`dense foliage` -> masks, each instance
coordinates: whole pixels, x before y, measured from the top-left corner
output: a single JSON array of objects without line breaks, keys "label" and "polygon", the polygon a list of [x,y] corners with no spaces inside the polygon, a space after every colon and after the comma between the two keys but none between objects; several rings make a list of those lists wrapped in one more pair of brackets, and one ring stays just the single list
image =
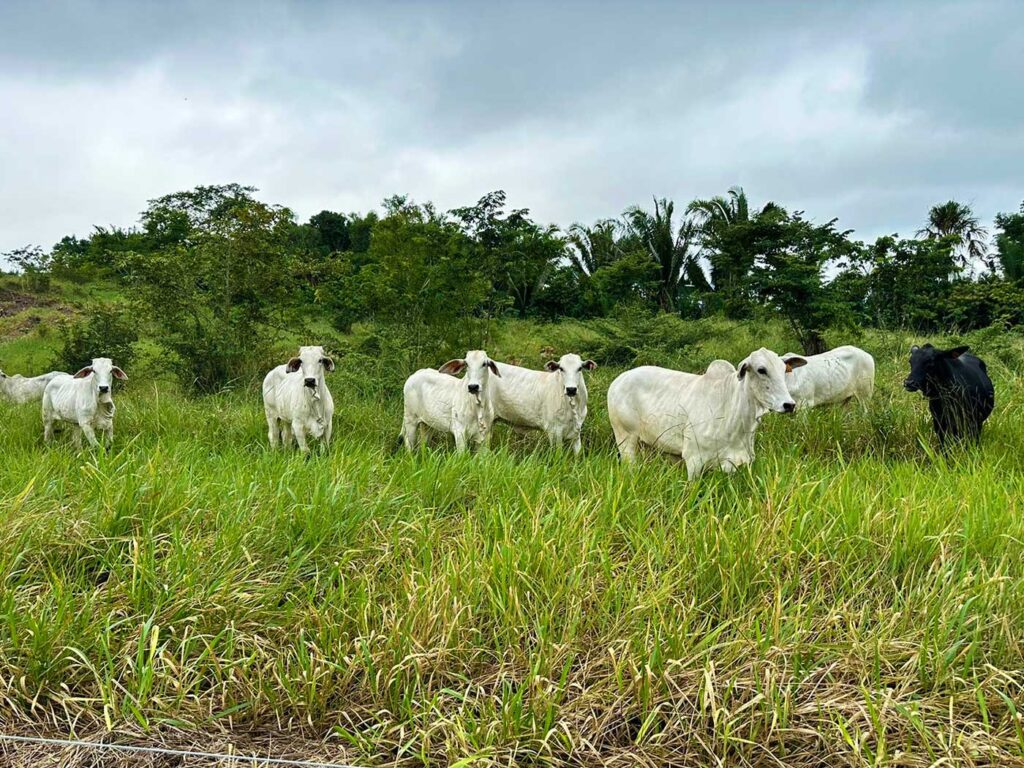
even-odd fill
[{"label": "dense foliage", "polygon": [[528,209],[509,209],[504,191],[490,192],[472,205],[445,212],[400,195],[384,200],[381,213],[349,214],[325,210],[301,224],[290,209],[262,202],[252,187],[230,184],[201,187],[151,200],[134,229],[98,228],[87,238],[65,237],[48,252],[34,245],[8,254],[31,291],[48,291],[50,274],[79,283],[110,280],[129,291],[185,384],[201,391],[215,391],[246,375],[284,329],[326,323],[345,333],[360,321],[388,327],[410,352],[504,316],[591,319],[634,313],[743,319],[768,314],[784,317],[805,353],[823,352],[828,328],[861,326],[934,332],[1020,324],[1024,274],[1024,211],[996,216],[993,243],[969,207],[953,200],[933,207],[916,238],[885,236],[865,245],[832,220],[820,225],[772,201],[755,207],[741,188],[682,206],[664,198],[627,209],[621,216],[563,228],[534,221]]}]

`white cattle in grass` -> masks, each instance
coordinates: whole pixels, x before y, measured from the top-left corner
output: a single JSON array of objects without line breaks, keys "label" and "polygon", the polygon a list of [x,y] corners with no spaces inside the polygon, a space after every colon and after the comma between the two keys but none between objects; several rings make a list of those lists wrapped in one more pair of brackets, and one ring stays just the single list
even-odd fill
[{"label": "white cattle in grass", "polygon": [[[634,461],[638,445],[642,443],[662,452],[682,458],[686,464],[688,477],[692,479],[711,466],[720,466],[726,473],[753,461],[755,431],[760,420],[767,411],[792,412],[796,406],[787,389],[784,378],[787,366],[775,353],[763,348],[752,353],[735,368],[728,361],[718,360],[711,363],[703,376],[651,366],[640,367],[623,373],[612,382],[607,395],[608,414],[623,461]],[[802,358],[793,357],[787,365],[795,367],[803,364]]]},{"label": "white cattle in grass", "polygon": [[262,389],[269,441],[272,448],[290,446],[293,437],[302,453],[309,453],[308,438],[323,439],[325,446],[330,443],[334,410],[333,400],[325,380],[325,373],[336,369],[333,360],[326,355],[322,346],[301,346],[297,356],[268,372],[263,382]]},{"label": "white cattle in grass", "polygon": [[[467,352],[464,359],[451,360],[438,369],[421,369],[412,374],[404,384],[404,406],[403,431],[400,439],[411,453],[417,446],[420,426],[424,425],[436,431],[450,433],[454,436],[457,452],[466,450],[470,441],[484,449],[488,448],[494,417],[491,374],[501,377],[498,367],[482,349]],[[464,369],[467,373],[462,380],[454,377]]]},{"label": "white cattle in grass", "polygon": [[13,403],[22,404],[41,400],[45,388],[48,382],[57,376],[70,375],[66,373],[55,371],[33,377],[25,377],[19,374],[9,376],[0,370],[0,395]]},{"label": "white cattle in grass", "polygon": [[577,354],[565,354],[557,361],[547,362],[546,371],[538,371],[503,363],[496,363],[501,377],[491,382],[491,395],[496,419],[510,424],[517,429],[533,429],[545,431],[552,447],[571,440],[574,453],[581,451],[581,430],[587,414],[588,393],[583,371],[592,370],[597,366],[592,360],[584,360]]},{"label": "white cattle in grass", "polygon": [[[844,403],[854,399],[866,407],[874,388],[875,361],[870,354],[854,346],[842,346],[821,354],[801,357],[806,361],[806,366],[796,367],[786,374],[787,387],[800,410],[835,403]],[[787,353],[782,357],[783,361],[799,356],[792,353]]]},{"label": "white cattle in grass", "polygon": [[52,378],[45,386],[42,397],[42,416],[44,428],[44,439],[47,443],[52,439],[54,423],[61,421],[76,424],[75,441],[79,446],[83,433],[92,447],[100,445],[94,432],[99,431],[104,433],[108,446],[113,442],[113,424],[115,408],[112,396],[112,378],[127,380],[127,375],[108,358],[94,358],[90,365],[72,375],[60,374]]}]

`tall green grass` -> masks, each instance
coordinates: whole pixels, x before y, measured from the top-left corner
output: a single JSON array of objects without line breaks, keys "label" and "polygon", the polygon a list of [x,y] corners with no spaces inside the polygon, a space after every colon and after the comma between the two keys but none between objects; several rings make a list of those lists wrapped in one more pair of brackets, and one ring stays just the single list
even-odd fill
[{"label": "tall green grass", "polygon": [[[110,453],[76,452],[68,440],[44,448],[37,407],[1,405],[0,478],[0,716],[8,728],[89,734],[108,729],[132,738],[201,741],[207,734],[272,732],[326,742],[333,758],[376,764],[482,764],[903,765],[1024,763],[1022,639],[1024,635],[1024,401],[1018,339],[989,333],[973,340],[989,361],[999,400],[979,451],[936,454],[923,400],[900,389],[909,337],[871,334],[860,340],[879,359],[878,387],[870,409],[838,408],[764,419],[751,470],[687,481],[684,468],[653,454],[631,468],[618,465],[604,407],[604,391],[620,368],[603,366],[593,377],[583,456],[548,451],[542,439],[500,428],[491,454],[459,456],[440,438],[416,456],[390,454],[399,427],[401,371],[343,364],[329,380],[337,405],[336,444],[309,457],[269,451],[256,389],[192,400],[138,375],[117,395],[116,447]],[[575,324],[548,326],[514,323],[493,329],[491,354],[533,364],[543,346],[619,349],[615,329]],[[621,352],[697,369],[718,355],[736,362],[756,346],[786,347],[784,338],[760,338],[758,328],[720,324],[694,330],[691,343]]]}]

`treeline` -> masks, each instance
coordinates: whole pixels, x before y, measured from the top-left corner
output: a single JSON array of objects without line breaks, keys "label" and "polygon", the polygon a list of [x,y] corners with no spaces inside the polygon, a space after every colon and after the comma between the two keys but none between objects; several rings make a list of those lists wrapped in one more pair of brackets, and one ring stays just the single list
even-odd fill
[{"label": "treeline", "polygon": [[[663,199],[628,209],[620,217],[560,228],[535,222],[527,209],[508,209],[504,191],[491,192],[474,205],[443,212],[400,195],[384,200],[381,213],[353,214],[323,211],[301,224],[288,208],[259,201],[254,188],[233,184],[198,188],[151,200],[135,228],[97,228],[88,238],[66,237],[48,251],[34,246],[7,254],[33,290],[45,290],[51,275],[78,282],[115,281],[125,287],[132,306],[103,308],[84,326],[67,331],[72,355],[100,343],[128,348],[141,318],[158,326],[161,344],[186,365],[184,379],[201,390],[215,389],[239,375],[248,359],[279,330],[324,318],[343,332],[359,321],[371,321],[408,332],[512,315],[547,319],[605,317],[624,310],[673,313],[690,318],[719,315],[743,320],[766,312],[786,319],[808,354],[823,351],[825,329],[867,325],[932,331],[1024,322],[1024,209],[996,216],[993,242],[968,206],[953,201],[932,207],[921,231],[911,238],[883,237],[868,245],[853,239],[832,220],[820,225],[773,202],[752,208],[742,188],[682,207]],[[128,332],[123,331],[123,315],[131,315]]]}]

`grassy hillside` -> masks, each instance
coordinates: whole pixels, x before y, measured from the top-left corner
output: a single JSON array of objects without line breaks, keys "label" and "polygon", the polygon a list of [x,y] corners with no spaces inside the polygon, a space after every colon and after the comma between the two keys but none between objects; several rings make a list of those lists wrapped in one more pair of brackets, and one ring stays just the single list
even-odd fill
[{"label": "grassy hillside", "polygon": [[[390,452],[400,422],[400,386],[406,374],[374,328],[331,339],[340,367],[328,380],[337,403],[335,445],[309,458],[269,451],[256,387],[195,400],[137,370],[119,391],[116,447],[110,454],[42,447],[38,407],[0,404],[0,504],[4,521],[0,541],[0,718],[7,730],[92,735],[112,729],[122,741],[217,744],[274,737],[283,753],[373,764],[658,764],[849,765],[1024,764],[1022,639],[1024,635],[1024,342],[1018,337],[983,331],[966,338],[987,361],[997,388],[997,404],[979,452],[935,456],[923,399],[901,390],[911,336],[870,333],[855,340],[878,360],[877,394],[868,412],[838,408],[764,420],[752,469],[686,482],[684,469],[655,455],[628,469],[617,463],[604,405],[606,387],[623,366],[649,361],[698,370],[718,356],[737,361],[761,344],[781,352],[794,345],[780,326],[661,320],[544,325],[514,321],[491,327],[491,355],[539,366],[545,346],[597,356],[583,457],[548,452],[541,438],[499,429],[491,455],[455,456],[443,439],[415,457]],[[50,318],[16,333],[19,314],[3,320],[0,367],[31,362],[47,348]]]}]

